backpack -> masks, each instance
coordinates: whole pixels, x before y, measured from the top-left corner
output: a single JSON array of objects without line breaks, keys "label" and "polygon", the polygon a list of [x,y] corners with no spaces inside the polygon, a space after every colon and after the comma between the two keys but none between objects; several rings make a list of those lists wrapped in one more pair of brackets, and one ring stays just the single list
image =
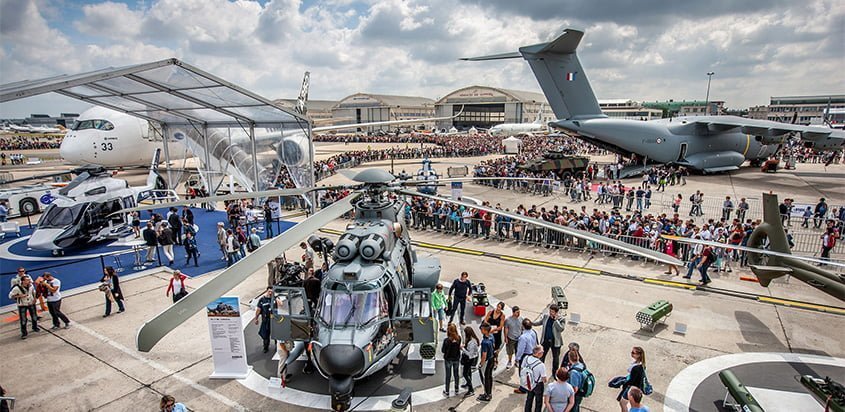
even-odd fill
[{"label": "backpack", "polygon": [[593,392],[596,383],[594,375],[586,369],[586,367],[581,368],[577,368],[573,367],[572,369],[578,372],[582,375],[582,378],[580,386],[578,389],[578,393],[581,394],[580,396],[585,398],[590,396]]},{"label": "backpack", "polygon": [[520,370],[520,385],[525,388],[529,391],[533,390],[535,385],[540,381],[539,377],[535,376],[534,368],[542,363],[539,359],[535,358],[533,362],[529,362],[529,359],[526,357]]}]

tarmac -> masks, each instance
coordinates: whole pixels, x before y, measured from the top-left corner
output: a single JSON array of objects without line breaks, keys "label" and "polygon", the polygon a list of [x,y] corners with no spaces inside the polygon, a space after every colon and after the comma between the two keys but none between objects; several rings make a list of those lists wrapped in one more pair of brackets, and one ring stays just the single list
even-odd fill
[{"label": "tarmac", "polygon": [[[538,318],[550,302],[550,286],[563,286],[569,301],[569,321],[578,313],[581,322],[567,324],[563,341],[579,343],[588,366],[598,382],[595,392],[581,404],[586,411],[617,411],[616,391],[603,384],[613,377],[626,374],[631,346],[642,346],[647,354],[649,379],[656,391],[645,400],[654,412],[664,409],[660,406],[677,404],[666,393],[673,379],[692,364],[724,355],[763,352],[819,355],[828,358],[845,358],[845,317],[839,313],[773,303],[748,296],[759,295],[842,309],[843,303],[797,281],[773,283],[768,289],[739,279],[745,272],[715,275],[712,289],[676,286],[677,281],[662,274],[664,268],[643,262],[447,235],[430,231],[411,231],[419,255],[435,255],[441,259],[443,281],[450,281],[462,271],[469,271],[471,281],[486,283],[489,294],[511,306],[519,305],[525,317]],[[164,272],[121,282],[127,301],[127,312],[102,319],[104,302],[101,292],[91,291],[64,298],[63,309],[72,322],[71,328],[32,334],[21,341],[17,321],[0,323],[0,383],[17,401],[17,410],[70,411],[105,410],[113,411],[155,409],[162,394],[170,394],[196,411],[245,410],[311,410],[283,403],[253,392],[237,381],[209,380],[213,368],[205,314],[199,313],[163,339],[149,354],[135,351],[135,334],[139,327],[172,302],[164,294],[169,273]],[[811,202],[824,195],[833,204],[845,204],[845,185],[840,185],[845,166],[799,165],[798,170],[771,175],[748,169],[726,176],[691,176],[684,192],[698,189],[714,196],[759,194],[770,190],[788,194],[800,202]],[[472,398],[452,397],[414,408],[419,410],[506,411],[521,409],[525,397],[511,393],[518,380],[514,368],[496,377],[492,403],[481,403]],[[565,200],[533,196],[468,184],[464,188],[465,195],[507,205],[536,203],[565,204]],[[653,332],[640,327],[634,317],[637,311],[659,299],[668,300],[675,306],[671,317]],[[230,292],[245,302],[259,294],[267,277],[262,269]],[[191,279],[189,288],[196,288],[215,272]],[[340,230],[346,222],[338,219],[327,228]],[[335,176],[320,183],[336,184],[346,178]],[[674,332],[679,323],[688,326],[685,335]],[[405,161],[405,171],[414,172],[416,162]],[[475,163],[479,158],[447,160]],[[708,398],[695,400],[706,404],[715,394]],[[389,168],[389,162],[380,162],[379,167]],[[645,277],[666,283],[646,282]],[[42,324],[50,324],[46,312]],[[845,381],[845,375],[832,377]]]}]

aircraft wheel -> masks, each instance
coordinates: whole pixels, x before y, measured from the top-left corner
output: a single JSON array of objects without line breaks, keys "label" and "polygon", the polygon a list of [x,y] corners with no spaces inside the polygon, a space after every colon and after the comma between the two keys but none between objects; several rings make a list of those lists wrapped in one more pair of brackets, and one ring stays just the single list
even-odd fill
[{"label": "aircraft wheel", "polygon": [[51,251],[52,256],[64,256],[64,251],[62,250],[55,250]]},{"label": "aircraft wheel", "polygon": [[26,198],[21,200],[19,204],[19,211],[22,216],[28,216],[33,214],[38,213],[39,209],[38,204],[34,199],[30,198]]}]

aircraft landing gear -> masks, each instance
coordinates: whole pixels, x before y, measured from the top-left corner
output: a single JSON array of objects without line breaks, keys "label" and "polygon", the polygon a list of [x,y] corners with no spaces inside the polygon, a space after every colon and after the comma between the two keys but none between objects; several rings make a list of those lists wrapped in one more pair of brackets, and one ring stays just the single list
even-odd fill
[{"label": "aircraft landing gear", "polygon": [[329,387],[331,395],[331,406],[333,411],[346,411],[351,408],[352,392],[354,384],[351,376],[345,376],[343,377],[332,377],[329,381]]},{"label": "aircraft landing gear", "polygon": [[64,251],[62,250],[52,250],[51,252],[52,256],[56,257],[60,256],[64,256]]}]

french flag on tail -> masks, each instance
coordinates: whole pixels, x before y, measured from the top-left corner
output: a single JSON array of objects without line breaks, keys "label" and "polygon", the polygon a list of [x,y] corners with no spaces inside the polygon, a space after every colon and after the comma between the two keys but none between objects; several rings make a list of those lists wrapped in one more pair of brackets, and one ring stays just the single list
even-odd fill
[{"label": "french flag on tail", "polygon": [[568,72],[566,75],[566,80],[569,81],[574,81],[578,72]]}]

